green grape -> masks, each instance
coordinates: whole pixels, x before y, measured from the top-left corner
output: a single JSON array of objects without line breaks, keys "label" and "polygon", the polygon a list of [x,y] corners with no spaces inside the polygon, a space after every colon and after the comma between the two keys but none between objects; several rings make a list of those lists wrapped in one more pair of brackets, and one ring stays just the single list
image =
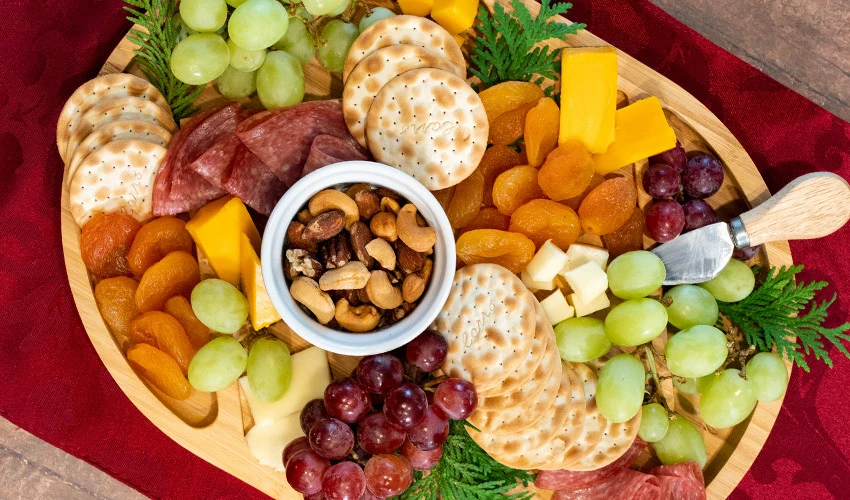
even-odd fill
[{"label": "green grape", "polygon": [[191,303],[193,311],[200,321],[213,331],[230,334],[235,332],[241,328],[247,319],[249,309],[246,297],[233,285],[223,280],[217,279],[206,279],[197,284],[191,294]]},{"label": "green grape", "polygon": [[597,385],[596,401],[601,415],[608,420],[615,422],[624,422],[630,420],[640,411],[645,389],[645,372],[643,363],[633,356],[626,354],[618,354],[608,360],[599,373]]},{"label": "green grape", "polygon": [[681,392],[687,394],[694,394],[701,393],[714,378],[714,374],[710,374],[705,376],[697,378],[685,378],[685,382],[680,382],[678,378],[674,377],[673,380],[673,385]]},{"label": "green grape", "polygon": [[667,308],[669,322],[678,329],[686,329],[696,325],[715,325],[719,312],[717,301],[706,289],[693,285],[679,285],[672,288],[665,293],[664,298],[673,301]]},{"label": "green grape", "polygon": [[670,464],[694,461],[704,468],[707,458],[707,454],[704,442],[698,430],[694,424],[681,415],[676,415],[669,423],[668,431],[661,440],[652,445],[660,461],[664,464]]},{"label": "green grape", "polygon": [[627,300],[611,309],[604,321],[605,333],[613,344],[621,346],[636,346],[650,341],[659,335],[666,327],[668,319],[665,307],[658,301],[647,298]]},{"label": "green grape", "polygon": [[274,402],[281,398],[290,387],[292,378],[292,363],[289,349],[285,343],[275,338],[266,338],[258,340],[251,345],[247,361],[247,376],[250,387],[261,400],[268,402]]},{"label": "green grape", "polygon": [[615,296],[624,299],[632,299],[645,297],[660,288],[666,276],[666,269],[661,259],[653,253],[646,251],[633,251],[620,255],[609,264],[607,271],[610,289]]},{"label": "green grape", "polygon": [[234,100],[248,97],[256,91],[256,72],[243,72],[235,70],[231,65],[224,72],[216,81],[217,90],[225,97]]},{"label": "green grape", "polygon": [[288,27],[289,14],[284,6],[275,0],[247,0],[233,11],[228,24],[228,32],[230,37],[239,47],[249,50],[257,50],[269,48],[284,35]]},{"label": "green grape", "polygon": [[248,355],[242,345],[231,336],[222,336],[214,339],[199,349],[191,361],[188,368],[188,380],[195,389],[205,392],[215,392],[225,388],[239,378],[245,370],[248,362]]},{"label": "green grape", "polygon": [[[295,16],[300,18],[304,20],[305,22],[310,23],[314,20],[314,16],[308,12],[304,5],[299,5],[295,11]],[[301,3],[300,1],[296,3]]]},{"label": "green grape", "polygon": [[697,325],[688,329],[683,330],[669,338],[665,346],[665,354],[668,368],[674,375],[693,378],[705,376],[713,372],[722,366],[728,356],[727,340],[723,332],[714,327],[705,325]]},{"label": "green grape", "polygon": [[301,65],[293,55],[283,51],[274,51],[268,54],[264,63],[257,72],[256,82],[258,95],[263,106],[270,109],[293,105],[299,103],[303,100],[305,90],[303,69]]},{"label": "green grape", "polygon": [[372,9],[371,13],[368,15],[363,17],[360,22],[358,28],[361,33],[373,24],[380,20],[395,16],[394,12],[388,9],[381,7],[377,7]]},{"label": "green grape", "polygon": [[350,4],[350,0],[345,0],[345,1],[341,3],[338,7],[328,14],[330,16],[336,17],[341,15],[346,11]]},{"label": "green grape", "polygon": [[562,321],[555,328],[555,332],[557,343],[561,358],[566,361],[577,362],[587,362],[601,357],[611,349],[612,344],[606,336],[603,321],[592,317],[582,317],[578,318],[570,318]]},{"label": "green grape", "polygon": [[670,420],[664,407],[657,403],[651,403],[641,407],[642,414],[640,426],[638,432],[639,437],[647,442],[652,443],[659,441],[664,438],[669,428]]},{"label": "green grape", "polygon": [[190,28],[199,32],[215,32],[223,26],[227,17],[227,6],[224,0],[181,0],[179,4],[179,12],[184,23]]},{"label": "green grape", "polygon": [[770,402],[778,400],[785,393],[788,383],[789,376],[787,367],[782,358],[776,354],[767,352],[762,352],[755,355],[746,365],[746,374],[754,389],[757,400],[761,402]]},{"label": "green grape", "polygon": [[246,1],[248,0],[226,0],[227,4],[233,7],[237,7],[241,5]]},{"label": "green grape", "polygon": [[300,63],[303,66],[307,65],[313,58],[315,54],[315,45],[313,39],[310,35],[303,21],[295,17],[289,18],[289,26],[285,35],[273,46],[279,50],[284,50],[294,56]]},{"label": "green grape", "polygon": [[348,0],[303,0],[303,5],[308,12],[313,16],[318,16],[327,15],[339,9],[340,5],[347,5]]},{"label": "green grape", "polygon": [[227,44],[221,36],[213,33],[202,33],[188,36],[175,47],[172,53],[170,63],[171,70],[175,77],[185,83],[192,85],[203,85],[215,79],[223,73],[229,64],[229,52]]},{"label": "green grape", "polygon": [[319,59],[323,66],[332,72],[342,72],[345,59],[352,44],[359,35],[357,27],[350,23],[346,23],[340,20],[335,19],[326,24],[322,31],[322,39],[327,42],[318,48],[318,53]]},{"label": "green grape", "polygon": [[699,286],[709,291],[717,301],[726,302],[737,302],[742,300],[748,296],[753,290],[755,285],[755,278],[753,273],[746,263],[736,259],[730,259],[729,263],[723,269],[718,276],[709,281],[699,284]]},{"label": "green grape", "polygon": [[258,69],[264,61],[266,56],[266,49],[254,50],[247,50],[236,45],[231,38],[227,43],[229,49],[230,57],[229,61],[232,68],[242,72],[252,72]]},{"label": "green grape", "polygon": [[740,371],[736,369],[726,369],[707,386],[701,396],[699,410],[704,422],[708,425],[717,429],[722,429],[734,426],[741,422],[751,414],[757,403],[753,384],[740,376]]},{"label": "green grape", "polygon": [[176,34],[175,39],[175,43],[178,43],[184,40],[190,35],[197,33],[196,31],[188,27],[183,21],[181,17],[179,11],[172,16],[171,21],[174,30]]}]

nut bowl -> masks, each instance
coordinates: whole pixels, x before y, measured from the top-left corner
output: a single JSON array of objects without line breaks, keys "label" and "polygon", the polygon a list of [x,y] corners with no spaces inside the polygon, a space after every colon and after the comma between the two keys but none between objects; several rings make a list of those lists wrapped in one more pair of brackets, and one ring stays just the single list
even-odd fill
[{"label": "nut bowl", "polygon": [[[455,272],[456,258],[454,235],[449,220],[436,198],[414,178],[390,166],[366,161],[347,161],[321,168],[301,179],[289,189],[276,205],[266,225],[261,251],[262,273],[271,301],[286,324],[303,339],[327,351],[345,355],[370,355],[389,351],[407,343],[429,327],[442,308],[448,296]],[[288,227],[315,194],[326,189],[344,189],[355,183],[368,183],[374,188],[386,188],[405,198],[416,207],[417,212],[436,233],[436,242],[433,248],[433,269],[426,289],[413,310],[397,322],[366,333],[352,333],[325,326],[308,313],[291,295],[284,268],[284,252]]]}]

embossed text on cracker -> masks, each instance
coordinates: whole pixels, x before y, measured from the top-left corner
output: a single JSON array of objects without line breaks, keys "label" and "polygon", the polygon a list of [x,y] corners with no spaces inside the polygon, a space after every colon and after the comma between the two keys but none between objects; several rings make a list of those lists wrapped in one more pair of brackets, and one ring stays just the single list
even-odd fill
[{"label": "embossed text on cracker", "polygon": [[476,324],[463,334],[463,342],[465,347],[470,347],[474,341],[478,339],[480,333],[483,325],[483,319],[491,316],[495,311],[495,305],[489,301],[487,309],[476,322]]},{"label": "embossed text on cracker", "polygon": [[431,131],[443,136],[448,136],[453,132],[456,125],[455,122],[447,120],[448,121],[433,121],[422,124],[418,124],[402,125],[401,133],[403,134],[409,132],[417,134]]}]

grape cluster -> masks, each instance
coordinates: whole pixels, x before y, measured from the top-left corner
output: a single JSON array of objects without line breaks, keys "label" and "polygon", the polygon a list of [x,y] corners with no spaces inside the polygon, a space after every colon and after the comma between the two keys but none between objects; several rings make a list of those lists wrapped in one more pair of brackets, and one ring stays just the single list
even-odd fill
[{"label": "grape cluster", "polygon": [[466,380],[452,378],[441,381],[434,391],[426,390],[422,386],[445,360],[449,344],[439,333],[430,330],[421,334],[400,351],[364,357],[350,376],[335,381],[328,386],[322,399],[316,399],[307,403],[300,414],[300,424],[306,436],[295,439],[286,446],[282,456],[289,484],[310,499],[342,500],[383,499],[401,494],[413,483],[413,470],[423,471],[432,469],[440,460],[449,431],[449,419],[465,420],[477,406],[477,396],[474,386]]}]

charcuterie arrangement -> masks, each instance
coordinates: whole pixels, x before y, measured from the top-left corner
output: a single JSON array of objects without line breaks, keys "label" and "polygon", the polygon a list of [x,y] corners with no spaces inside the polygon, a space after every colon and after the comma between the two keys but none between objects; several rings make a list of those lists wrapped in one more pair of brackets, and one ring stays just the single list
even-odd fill
[{"label": "charcuterie arrangement", "polygon": [[[782,401],[792,362],[805,369],[813,359],[831,364],[827,349],[834,345],[845,355],[848,325],[823,327],[830,302],[813,301],[825,283],[795,283],[800,267],[772,269],[762,246],[772,241],[823,236],[845,224],[850,208],[843,200],[814,214],[806,192],[835,200],[849,197],[846,181],[824,174],[799,179],[759,207],[730,214],[711,198],[729,184],[729,168],[707,143],[692,142],[661,98],[627,96],[618,87],[618,52],[610,47],[551,48],[546,42],[564,39],[585,27],[557,20],[570,6],[544,3],[536,16],[519,0],[487,7],[476,0],[403,0],[381,7],[341,1],[216,0],[140,1],[127,1],[131,19],[145,28],[131,31],[142,76],[120,73],[97,77],[74,91],[58,118],[57,145],[65,164],[68,207],[80,230],[80,256],[90,277],[97,309],[132,369],[166,406],[238,385],[243,404],[245,445],[259,466],[277,470],[293,498],[340,500],[379,499],[526,499],[541,495],[561,499],[706,499],[707,434],[745,424],[759,403]],[[335,99],[317,99],[304,90],[317,65],[339,81]],[[772,221],[806,216],[794,229],[765,231]],[[331,375],[328,355],[348,359],[349,372]],[[690,401],[692,412],[678,411],[680,397]]]}]

